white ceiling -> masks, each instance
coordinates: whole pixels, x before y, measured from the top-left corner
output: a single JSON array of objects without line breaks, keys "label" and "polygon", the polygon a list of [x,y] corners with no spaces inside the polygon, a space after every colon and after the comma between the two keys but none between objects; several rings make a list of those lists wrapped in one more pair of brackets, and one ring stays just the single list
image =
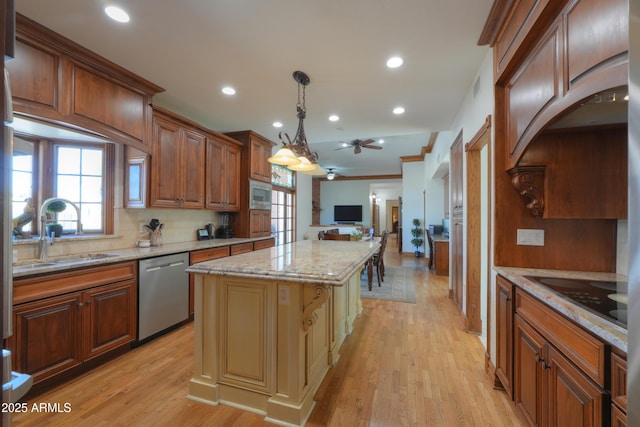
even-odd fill
[{"label": "white ceiling", "polygon": [[[155,0],[119,1],[132,18],[128,24],[113,22],[103,12],[104,0],[17,0],[17,11],[166,89],[154,98],[154,103],[183,115],[212,129],[223,132],[252,129],[277,143],[278,130],[271,126],[278,119],[293,139],[297,127],[296,110],[297,84],[292,77],[293,70],[303,70],[312,80],[306,91],[307,119],[304,127],[311,147],[319,153],[319,163],[348,176],[401,174],[400,156],[420,154],[420,147],[427,145],[431,131],[448,130],[489,48],[476,45],[493,0],[269,0]],[[384,138],[384,150],[364,150],[356,156],[351,149],[337,150],[339,142],[355,139]],[[402,55],[405,64],[399,69],[388,69],[384,63],[392,55]],[[233,97],[222,95],[222,85],[233,85],[238,93]],[[407,111],[401,116],[392,115],[392,109],[401,104]],[[339,114],[340,122],[329,122],[329,114]]]}]

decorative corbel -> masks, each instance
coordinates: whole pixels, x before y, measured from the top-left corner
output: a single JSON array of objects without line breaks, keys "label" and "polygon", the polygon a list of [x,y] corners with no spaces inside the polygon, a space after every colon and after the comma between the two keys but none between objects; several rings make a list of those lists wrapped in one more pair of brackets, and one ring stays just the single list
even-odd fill
[{"label": "decorative corbel", "polygon": [[305,332],[316,323],[318,317],[316,311],[330,298],[330,285],[315,285],[313,291],[314,295],[311,301],[303,307],[303,328]]},{"label": "decorative corbel", "polygon": [[514,168],[509,171],[512,179],[512,183],[524,202],[526,206],[534,217],[543,217],[544,209],[544,190],[545,166],[523,166]]}]

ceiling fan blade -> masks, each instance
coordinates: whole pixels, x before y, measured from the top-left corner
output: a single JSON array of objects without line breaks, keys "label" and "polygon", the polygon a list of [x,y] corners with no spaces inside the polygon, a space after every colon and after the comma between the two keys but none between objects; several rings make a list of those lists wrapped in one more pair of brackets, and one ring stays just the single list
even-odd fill
[{"label": "ceiling fan blade", "polygon": [[342,150],[346,148],[351,148],[351,146],[347,146],[345,147],[341,147],[333,150],[333,151],[337,151]]},{"label": "ceiling fan blade", "polygon": [[354,149],[354,154],[359,154],[361,152],[361,148],[360,146],[356,146]]},{"label": "ceiling fan blade", "polygon": [[383,147],[381,146],[372,146],[364,145],[362,146],[363,148],[379,150],[383,149]]},{"label": "ceiling fan blade", "polygon": [[361,146],[365,146],[367,145],[375,142],[376,141],[372,139],[368,139],[364,141],[361,141],[360,144]]}]

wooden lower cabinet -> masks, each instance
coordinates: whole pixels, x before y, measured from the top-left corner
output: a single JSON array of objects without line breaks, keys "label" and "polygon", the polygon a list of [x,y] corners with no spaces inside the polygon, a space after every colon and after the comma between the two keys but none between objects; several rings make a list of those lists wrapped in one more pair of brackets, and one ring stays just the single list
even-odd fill
[{"label": "wooden lower cabinet", "polygon": [[515,291],[512,283],[498,275],[496,279],[496,375],[507,393],[509,397],[513,398],[513,322],[514,312],[513,295]]},{"label": "wooden lower cabinet", "polygon": [[602,426],[608,419],[608,394],[581,371],[520,316],[516,314],[514,324],[515,328],[514,371],[515,402],[524,415],[529,424],[533,426],[560,426],[564,427],[579,426]]},{"label": "wooden lower cabinet", "polygon": [[[14,370],[33,375],[34,384],[53,377],[92,359],[121,347],[135,340],[136,336],[137,308],[137,283],[134,276],[127,280],[93,287],[61,295],[38,299],[15,305],[13,309],[14,325],[14,334],[7,339],[7,346],[12,352]],[[79,281],[84,277],[80,272]],[[48,280],[43,278],[44,284]]]},{"label": "wooden lower cabinet", "polygon": [[271,210],[250,210],[250,228],[249,233],[250,237],[265,237],[271,235]]},{"label": "wooden lower cabinet", "polygon": [[612,403],[611,407],[612,411],[612,427],[619,427],[626,426],[627,396],[627,364],[626,359],[614,353],[611,357],[611,391]]},{"label": "wooden lower cabinet", "polygon": [[275,239],[273,238],[269,238],[271,239],[259,240],[254,242],[254,250],[258,250],[263,249],[270,248],[275,246]]}]

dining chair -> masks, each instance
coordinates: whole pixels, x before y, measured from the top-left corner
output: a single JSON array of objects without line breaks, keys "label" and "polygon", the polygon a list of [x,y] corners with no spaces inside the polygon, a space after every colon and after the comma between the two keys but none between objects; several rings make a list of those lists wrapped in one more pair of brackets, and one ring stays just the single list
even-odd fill
[{"label": "dining chair", "polygon": [[380,248],[378,252],[374,254],[372,258],[364,265],[368,267],[368,263],[372,263],[372,265],[375,269],[377,277],[379,288],[384,280],[384,274],[385,270],[384,265],[384,254],[389,234],[389,230],[385,230],[382,234],[380,242]]},{"label": "dining chair", "polygon": [[430,232],[428,228],[426,229],[425,229],[427,237],[429,249],[429,256],[428,269],[431,270],[433,269],[434,263],[435,254],[433,240]]}]

